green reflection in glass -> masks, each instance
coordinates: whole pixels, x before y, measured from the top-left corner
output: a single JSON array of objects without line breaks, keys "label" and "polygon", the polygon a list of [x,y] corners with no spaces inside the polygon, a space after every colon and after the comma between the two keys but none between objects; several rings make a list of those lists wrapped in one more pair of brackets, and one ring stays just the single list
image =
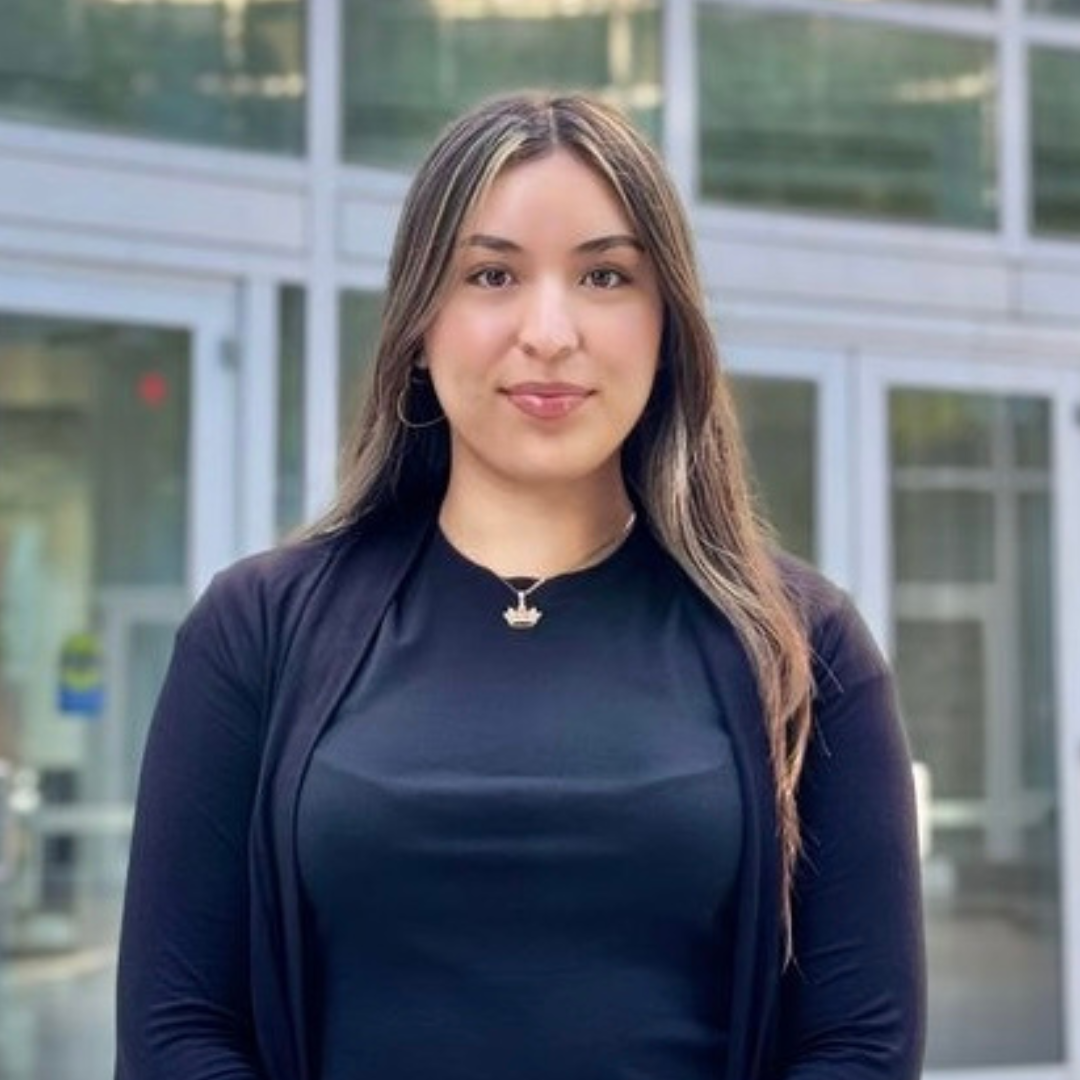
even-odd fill
[{"label": "green reflection in glass", "polygon": [[1052,524],[1052,507],[1049,491],[1022,494],[1018,500],[1018,527],[1020,532],[1019,563],[1016,584],[1016,604],[1021,620],[1021,650],[1017,659],[1020,682],[1019,704],[1022,711],[1023,767],[1024,782],[1029,786],[1050,790],[1054,786],[1056,765],[1056,731],[1053,695],[1055,673],[1052,619],[1047,617],[1054,609],[1050,561]]},{"label": "green reflection in glass", "polygon": [[992,427],[996,405],[993,399],[976,395],[929,394],[919,390],[895,390],[891,396],[890,424],[895,465],[909,465],[990,466],[992,459]]},{"label": "green reflection in glass", "polygon": [[1046,398],[910,388],[890,393],[891,482],[895,664],[910,745],[930,775],[930,847],[923,866],[928,938],[930,1022],[926,1061],[930,1071],[1059,1063],[1063,1058],[1060,792],[1057,786],[1054,604],[1060,591],[1053,570],[1051,404]]},{"label": "green reflection in glass", "polygon": [[1040,13],[1068,15],[1080,15],[1080,0],[1028,0],[1029,10],[1033,13]]},{"label": "green reflection in glass", "polygon": [[1008,413],[1010,428],[1010,438],[1013,449],[1012,458],[1018,466],[1045,470],[1050,467],[1051,459],[1050,439],[1051,429],[1049,404],[1045,399],[1031,398],[1010,399]]},{"label": "green reflection in glass", "polygon": [[698,8],[701,188],[705,196],[723,201],[990,229],[996,222],[995,123],[995,66],[992,46],[985,42],[829,18],[737,11],[711,5]]},{"label": "green reflection in glass", "polygon": [[890,396],[890,426],[895,466],[999,467],[1046,468],[1050,465],[1050,416],[1048,401],[1032,397],[1001,399],[975,394],[935,394],[916,389],[896,389]]},{"label": "green reflection in glass", "polygon": [[339,307],[340,325],[340,341],[338,409],[339,439],[343,442],[348,436],[367,387],[366,380],[377,343],[380,326],[382,303],[382,293],[347,290],[341,294]]},{"label": "green reflection in glass", "polygon": [[[991,496],[975,491],[895,490],[893,496],[893,520],[896,581],[901,582],[978,582],[993,580],[995,556],[993,522],[994,504]],[[898,476],[897,487],[903,482]],[[919,481],[906,481],[914,485]]]},{"label": "green reflection in glass", "polygon": [[[908,0],[908,2],[924,5],[932,8],[951,7],[973,7],[987,9],[997,7],[998,0]],[[840,2],[865,7],[870,4],[888,3],[892,0],[840,0]]]},{"label": "green reflection in glass", "polygon": [[817,390],[810,381],[739,375],[731,381],[757,490],[765,516],[774,528],[781,543],[787,550],[808,560],[816,558],[815,531]]},{"label": "green reflection in glass", "polygon": [[[0,326],[0,434],[3,438],[4,483],[0,484],[0,512],[55,491],[57,519],[48,528],[72,547],[71,564],[100,588],[184,585],[186,573],[186,535],[188,428],[190,411],[189,338],[187,332],[103,323],[5,316]],[[93,541],[75,553],[76,539],[93,533]]]},{"label": "green reflection in glass", "polygon": [[304,515],[304,430],[305,391],[304,348],[306,316],[306,293],[301,287],[285,286],[279,292],[278,418],[277,475],[276,498],[276,525],[279,535],[285,535],[301,523]]},{"label": "green reflection in glass", "polygon": [[1080,233],[1080,52],[1036,48],[1031,51],[1033,173],[1034,200],[1033,213],[1035,231],[1045,233]]},{"label": "green reflection in glass", "polygon": [[476,0],[399,0],[377,3],[366,0],[345,0],[343,58],[345,104],[343,150],[346,160],[408,169],[421,158],[440,129],[460,111],[495,93],[530,87],[574,88],[598,92],[625,108],[653,139],[659,135],[661,38],[659,0],[536,0],[518,5],[483,3]]},{"label": "green reflection in glass", "polygon": [[303,0],[141,0],[121,3],[114,0],[82,0],[78,4],[24,0],[5,0],[0,45],[0,115],[37,122],[49,122],[212,145],[297,154],[303,151]]},{"label": "green reflection in glass", "polygon": [[[981,798],[985,796],[985,730],[981,720],[985,712],[985,638],[980,624],[974,620],[954,617],[947,620],[904,618],[896,623],[896,666],[912,752],[918,761],[933,763],[934,790],[938,798]],[[943,842],[949,849],[956,837],[935,837],[939,849]]]}]

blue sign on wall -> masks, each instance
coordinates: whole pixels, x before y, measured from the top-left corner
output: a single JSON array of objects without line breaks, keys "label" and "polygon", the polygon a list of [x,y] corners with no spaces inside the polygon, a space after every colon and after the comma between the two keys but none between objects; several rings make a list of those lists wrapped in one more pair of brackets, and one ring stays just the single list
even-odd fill
[{"label": "blue sign on wall", "polygon": [[57,706],[63,714],[91,719],[98,719],[104,711],[104,663],[100,641],[94,633],[80,632],[71,635],[64,641],[60,657]]}]

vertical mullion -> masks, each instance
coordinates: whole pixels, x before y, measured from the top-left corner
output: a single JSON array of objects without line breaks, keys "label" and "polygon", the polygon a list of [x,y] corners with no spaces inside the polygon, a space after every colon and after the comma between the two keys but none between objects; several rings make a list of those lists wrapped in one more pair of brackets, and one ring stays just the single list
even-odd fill
[{"label": "vertical mullion", "polygon": [[307,114],[309,187],[308,192],[308,291],[304,337],[305,402],[304,423],[304,511],[310,518],[325,508],[334,490],[337,449],[337,375],[339,348],[336,271],[336,192],[339,161],[342,106],[341,82],[342,0],[321,0],[307,5]]},{"label": "vertical mullion", "polygon": [[840,586],[851,589],[854,582],[852,531],[854,521],[853,492],[848,473],[855,454],[852,443],[854,430],[848,419],[851,407],[849,394],[851,383],[846,357],[830,356],[815,375],[815,385],[817,392],[815,494],[815,540],[818,562],[822,570]]},{"label": "vertical mullion", "polygon": [[242,552],[259,550],[273,544],[275,532],[274,517],[279,416],[276,373],[280,355],[279,342],[278,294],[272,282],[261,276],[246,282],[242,296],[240,340],[242,344],[239,371],[239,458],[243,472],[239,492],[238,544]]},{"label": "vertical mullion", "polygon": [[696,0],[665,0],[662,4],[662,47],[663,123],[662,146],[667,163],[682,196],[690,207],[696,201],[698,184],[698,77],[696,39]]},{"label": "vertical mullion", "polygon": [[891,383],[878,362],[853,351],[850,370],[854,372],[854,392],[848,404],[854,408],[857,458],[856,487],[859,498],[858,513],[860,534],[854,546],[852,565],[855,598],[873,634],[887,656],[895,660],[893,613],[893,576],[892,495],[890,400]]},{"label": "vertical mullion", "polygon": [[1061,826],[1060,849],[1062,857],[1061,880],[1062,953],[1064,1054],[1070,1076],[1075,1076],[1080,1068],[1080,667],[1073,661],[1080,638],[1080,608],[1062,598],[1080,596],[1080,567],[1073,555],[1080,546],[1080,374],[1071,373],[1063,379],[1054,410],[1053,498],[1054,554],[1052,562],[1057,588],[1055,639],[1057,644],[1055,671],[1058,708],[1058,785]]},{"label": "vertical mullion", "polygon": [[1031,175],[1028,46],[1024,29],[1024,0],[1000,0],[1000,30],[997,43],[999,71],[998,85],[999,133],[997,152],[1000,212],[999,227],[1006,251],[1010,254],[1020,254],[1028,238],[1031,200]]}]

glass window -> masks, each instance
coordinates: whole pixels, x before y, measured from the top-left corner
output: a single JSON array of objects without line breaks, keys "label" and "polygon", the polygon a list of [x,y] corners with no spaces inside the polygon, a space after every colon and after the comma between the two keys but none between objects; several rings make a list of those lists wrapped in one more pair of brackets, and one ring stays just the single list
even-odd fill
[{"label": "glass window", "polygon": [[1034,192],[1033,223],[1036,232],[1080,234],[1080,53],[1034,47],[1031,52],[1033,185]]},{"label": "glass window", "polygon": [[995,119],[995,64],[992,46],[985,42],[842,19],[733,10],[711,5],[699,7],[700,185],[704,196],[726,202],[991,229],[996,224]]},{"label": "glass window", "polygon": [[304,474],[305,470],[304,435],[305,388],[304,351],[306,313],[306,295],[302,287],[286,286],[279,291],[278,421],[276,524],[279,535],[285,535],[301,523],[304,517]]},{"label": "glass window", "polygon": [[973,582],[992,579],[995,554],[992,526],[994,507],[992,495],[977,491],[923,490],[918,480],[905,482],[898,473],[895,479],[892,507],[897,580],[904,582],[960,581]]},{"label": "glass window", "polygon": [[1029,9],[1034,13],[1046,13],[1068,15],[1080,15],[1080,0],[1028,0]]},{"label": "glass window", "polygon": [[762,513],[774,528],[782,545],[791,552],[813,562],[818,555],[815,542],[816,522],[816,457],[817,388],[809,381],[739,375],[731,379]]},{"label": "glass window", "polygon": [[992,460],[992,447],[988,425],[992,418],[994,400],[977,396],[939,395],[929,397],[922,391],[895,390],[891,397],[890,419],[894,465],[907,467],[934,466],[990,467]]},{"label": "glass window", "polygon": [[0,114],[13,118],[58,123],[207,144],[299,154],[303,149],[304,62],[303,58],[303,0],[142,0],[136,3],[111,0],[74,0],[66,3],[38,0],[6,0],[0,37]]},{"label": "glass window", "polygon": [[339,408],[338,418],[340,439],[345,440],[351,431],[353,420],[359,408],[366,385],[365,380],[377,344],[382,310],[382,293],[355,291],[342,292],[339,309],[340,313]]},{"label": "glass window", "polygon": [[435,135],[449,119],[482,98],[498,92],[527,87],[565,87],[599,92],[627,109],[650,135],[658,137],[660,100],[660,0],[535,0],[511,5],[493,0],[397,0],[393,3],[344,0],[344,155],[347,160],[407,169],[423,156]]},{"label": "glass window", "polygon": [[0,883],[0,1075],[11,1080],[70,1080],[111,1075],[116,938],[137,770],[148,722],[178,626],[190,603],[186,582],[190,502],[191,340],[188,331],[0,313],[0,702],[0,767],[7,785]]},{"label": "glass window", "polygon": [[[998,0],[910,0],[908,1],[933,7],[969,7],[992,8],[997,5]],[[841,2],[864,6],[868,4],[893,2],[893,0],[841,0]]]},{"label": "glass window", "polygon": [[932,1070],[1061,1062],[1064,1053],[1059,797],[1057,775],[1053,600],[1057,593],[1052,557],[1053,482],[1051,405],[1045,398],[908,389],[890,394],[890,426],[895,661],[905,721],[915,755],[929,770],[929,844],[924,871],[930,974],[928,1066]]}]

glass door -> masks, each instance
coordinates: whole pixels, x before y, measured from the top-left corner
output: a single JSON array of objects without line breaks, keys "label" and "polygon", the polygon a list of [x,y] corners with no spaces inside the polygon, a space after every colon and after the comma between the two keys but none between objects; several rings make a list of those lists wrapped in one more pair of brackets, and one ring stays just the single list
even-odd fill
[{"label": "glass door", "polygon": [[118,289],[113,297],[83,292],[83,312],[40,310],[57,301],[55,288],[43,287],[36,296],[39,310],[0,310],[0,833],[0,1074],[7,1080],[105,1080],[111,1073],[115,948],[138,762],[150,712],[176,627],[196,586],[231,552],[233,514],[214,502],[232,494],[232,440],[226,425],[214,435],[205,414],[220,415],[230,398],[229,376],[212,347],[221,337],[209,314],[164,300],[155,308]]},{"label": "glass door", "polygon": [[872,552],[865,606],[890,649],[897,673],[901,703],[923,793],[924,879],[930,973],[929,1074],[1008,1075],[1071,1076],[1077,1049],[1069,1044],[1078,958],[1068,916],[1076,906],[1077,884],[1068,856],[1076,830],[1075,766],[1068,742],[1071,674],[1062,670],[1062,659],[1078,647],[1063,611],[1061,552],[1075,548],[1076,455],[1066,389],[1054,373],[965,371],[953,374],[884,366],[875,372],[863,397],[867,456],[859,489],[869,503],[867,549]]},{"label": "glass door", "polygon": [[726,343],[725,355],[750,465],[755,495],[782,548],[814,564],[840,585],[848,585],[851,575],[849,486],[845,474],[851,454],[847,417],[849,413],[845,358],[837,353],[770,348],[736,341]]}]

